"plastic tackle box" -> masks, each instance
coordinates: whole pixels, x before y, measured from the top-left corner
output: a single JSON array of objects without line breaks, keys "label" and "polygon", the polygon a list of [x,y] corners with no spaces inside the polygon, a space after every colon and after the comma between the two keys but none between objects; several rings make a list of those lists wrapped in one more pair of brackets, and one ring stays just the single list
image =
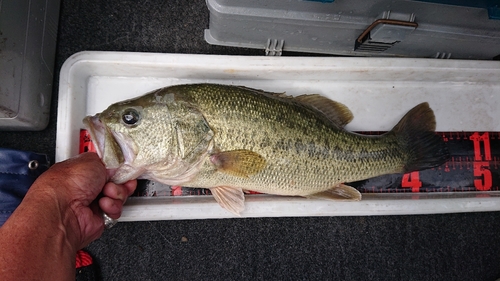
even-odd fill
[{"label": "plastic tackle box", "polygon": [[45,0],[41,1],[27,0],[0,0],[0,130],[42,130],[47,126],[49,119],[50,102],[52,93],[53,76],[55,59],[57,32],[59,15],[60,0]]},{"label": "plastic tackle box", "polygon": [[491,59],[500,55],[500,1],[446,1],[374,0],[352,1],[343,0],[325,1],[282,0],[206,0],[210,14],[209,28],[205,32],[205,40],[212,44],[262,49],[269,55],[280,55],[282,51],[292,51],[357,56],[374,56],[475,59]]}]

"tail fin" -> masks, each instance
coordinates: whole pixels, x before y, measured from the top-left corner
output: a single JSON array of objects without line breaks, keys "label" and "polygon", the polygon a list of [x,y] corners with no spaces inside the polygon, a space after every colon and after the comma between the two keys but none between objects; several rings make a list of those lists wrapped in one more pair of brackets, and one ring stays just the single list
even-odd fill
[{"label": "tail fin", "polygon": [[416,106],[408,112],[392,130],[391,132],[395,134],[399,141],[403,146],[404,150],[407,155],[407,161],[403,168],[405,173],[408,172],[427,169],[439,166],[445,163],[449,158],[449,152],[444,140],[434,132],[436,127],[435,116],[427,101]]}]

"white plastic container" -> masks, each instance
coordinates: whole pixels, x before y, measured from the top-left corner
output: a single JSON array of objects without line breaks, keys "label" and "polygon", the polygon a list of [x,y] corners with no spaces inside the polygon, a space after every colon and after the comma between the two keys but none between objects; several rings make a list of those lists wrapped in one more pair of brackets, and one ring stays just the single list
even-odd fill
[{"label": "white plastic container", "polygon": [[[292,95],[308,93],[318,93],[347,105],[355,115],[354,120],[345,128],[355,131],[381,131],[390,130],[404,114],[416,104],[427,101],[435,111],[438,131],[500,131],[500,66],[500,62],[423,59],[363,58],[259,57],[139,53],[110,52],[82,52],[74,55],[67,60],[61,69],[56,148],[56,162],[78,154],[79,136],[83,118],[101,111],[114,102],[138,96],[157,88],[177,84],[207,82],[248,86],[274,92],[286,92]],[[245,209],[241,217],[321,216],[423,214],[461,212],[490,211],[500,210],[500,192],[455,192],[451,193],[424,193],[364,194],[362,202],[338,202],[266,195],[247,196]],[[219,206],[211,196],[130,198],[124,209],[121,221],[182,219],[229,218],[234,216]]]}]

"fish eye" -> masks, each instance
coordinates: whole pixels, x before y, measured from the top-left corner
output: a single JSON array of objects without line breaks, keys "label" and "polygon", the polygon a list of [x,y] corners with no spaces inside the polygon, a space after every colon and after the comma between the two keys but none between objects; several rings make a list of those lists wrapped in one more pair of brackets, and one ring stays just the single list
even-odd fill
[{"label": "fish eye", "polygon": [[122,121],[127,125],[133,125],[137,124],[140,119],[140,115],[138,111],[136,109],[132,108],[125,109],[122,115]]}]

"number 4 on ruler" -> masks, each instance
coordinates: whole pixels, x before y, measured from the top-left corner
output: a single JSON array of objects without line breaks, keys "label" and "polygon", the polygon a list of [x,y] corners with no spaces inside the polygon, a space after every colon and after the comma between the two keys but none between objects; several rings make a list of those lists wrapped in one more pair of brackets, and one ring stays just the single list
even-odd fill
[{"label": "number 4 on ruler", "polygon": [[419,192],[419,190],[422,186],[422,183],[419,178],[419,173],[418,171],[414,171],[414,172],[404,174],[402,180],[402,184],[400,185],[404,188],[411,188],[412,190],[412,192]]}]

